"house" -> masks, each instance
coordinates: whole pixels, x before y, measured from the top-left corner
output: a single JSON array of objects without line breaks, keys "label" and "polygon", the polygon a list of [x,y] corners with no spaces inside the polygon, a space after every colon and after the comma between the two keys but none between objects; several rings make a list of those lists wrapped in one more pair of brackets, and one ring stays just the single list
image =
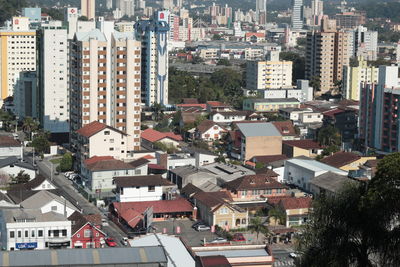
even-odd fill
[{"label": "house", "polygon": [[300,198],[292,197],[287,198],[283,198],[278,202],[278,207],[284,211],[286,215],[286,227],[298,226],[306,223],[307,222],[312,205],[312,199],[309,197],[298,197]]},{"label": "house", "polygon": [[303,124],[309,124],[322,123],[323,119],[323,115],[319,112],[302,112],[304,113],[300,113],[299,116],[298,121]]},{"label": "house", "polygon": [[352,171],[358,171],[361,166],[365,164],[368,160],[376,160],[376,157],[363,157],[357,154],[351,152],[347,152],[341,151],[339,152],[333,154],[333,155],[325,157],[320,161],[322,162],[329,165],[349,172]]},{"label": "house", "polygon": [[255,166],[267,166],[269,163],[281,160],[284,160],[288,158],[287,156],[283,154],[278,154],[280,155],[269,155],[255,156],[250,159],[251,162],[255,163]]},{"label": "house", "polygon": [[229,123],[241,121],[247,120],[246,119],[249,114],[249,112],[247,111],[214,111],[216,112],[211,112],[209,115],[209,119],[214,122],[217,123]]},{"label": "house", "polygon": [[206,104],[206,109],[208,113],[210,113],[218,111],[230,111],[232,110],[232,106],[229,105],[221,102],[219,101],[207,101]]},{"label": "house", "polygon": [[21,161],[21,160],[14,156],[9,157],[5,158],[0,158],[0,175],[8,175],[8,177],[15,176],[17,176],[21,171],[25,174],[29,175],[30,179],[34,179],[36,176],[36,168],[32,165],[26,162]]},{"label": "house", "polygon": [[296,125],[296,122],[299,122],[301,114],[306,114],[314,111],[310,108],[280,108],[279,111],[279,115],[285,119],[287,119],[293,121]]},{"label": "house", "polygon": [[272,122],[281,134],[282,136],[282,140],[293,140],[298,138],[298,134],[297,134],[292,121],[274,121],[276,122]]},{"label": "house", "polygon": [[245,34],[245,41],[248,42],[256,43],[260,42],[264,42],[265,40],[265,33],[259,32],[249,32]]},{"label": "house", "polygon": [[334,195],[338,193],[342,190],[345,185],[353,184],[357,184],[357,182],[346,175],[343,175],[332,172],[329,171],[318,176],[310,180],[309,185],[310,183],[310,192],[316,196],[323,195]]},{"label": "house", "polygon": [[258,123],[236,123],[238,129],[235,132],[233,142],[230,153],[232,157],[234,157],[244,161],[248,160],[255,156],[268,155],[275,155],[282,154],[282,135],[272,123],[262,122]]},{"label": "house", "polygon": [[97,121],[94,121],[77,130],[77,135],[78,133],[76,152],[78,170],[85,160],[97,156],[111,156],[116,159],[125,159],[133,148],[130,149],[130,144],[133,139],[125,133],[115,128],[106,125]]},{"label": "house", "polygon": [[314,178],[320,175],[330,171],[337,174],[342,175],[347,175],[347,172],[323,163],[317,161],[310,158],[309,159],[299,158],[293,158],[285,161],[284,173],[284,177],[283,181],[287,183],[293,184],[303,189],[303,190],[310,191],[309,182]]},{"label": "house", "polygon": [[161,175],[147,175],[145,176],[135,176],[115,177],[114,182],[116,186],[116,200],[119,202],[125,202],[148,201],[154,201],[166,199],[170,198],[168,195],[175,186],[169,181],[161,177]]},{"label": "house", "polygon": [[[69,215],[68,220],[71,221],[71,248],[98,248],[106,246],[104,240],[107,236],[107,234],[101,230],[99,225],[95,222],[90,220],[90,217],[84,215],[79,212],[74,212],[70,217]],[[101,223],[101,217],[99,214],[100,218]]]},{"label": "house", "polygon": [[190,202],[183,198],[176,198],[178,199],[170,200],[147,201],[133,202],[113,202],[110,206],[110,213],[117,218],[122,218],[124,221],[124,225],[133,229],[139,225],[143,225],[144,216],[149,209],[152,209],[153,217],[153,221],[163,221],[167,220],[171,218],[192,218],[194,210]]},{"label": "house", "polygon": [[248,226],[248,211],[234,204],[230,204],[232,199],[227,191],[211,192],[205,192],[201,191],[193,195],[193,200],[195,205],[198,209],[198,214],[200,218],[210,226],[217,225],[225,229],[240,228]]},{"label": "house", "polygon": [[217,123],[210,120],[204,120],[197,126],[196,130],[196,134],[197,139],[202,139],[202,140],[211,142],[214,141],[219,140],[222,138],[223,134],[227,133],[227,130],[223,127]]},{"label": "house", "polygon": [[125,162],[114,158],[109,156],[103,156],[101,157],[95,156],[85,160],[81,172],[83,177],[85,181],[85,185],[90,191],[95,192],[95,191],[99,192],[109,192],[115,188],[115,186],[113,183],[113,178],[117,176],[124,176],[147,175],[148,169],[148,165],[149,161],[144,158],[140,158],[130,162]]},{"label": "house", "polygon": [[202,170],[205,170],[217,177],[217,185],[221,185],[227,182],[234,180],[244,175],[250,175],[255,174],[255,172],[243,166],[230,164],[229,163],[213,162],[215,163],[208,164],[201,167]]},{"label": "house", "polygon": [[159,246],[145,246],[141,247],[112,247],[105,249],[100,248],[82,249],[71,249],[43,250],[31,251],[27,250],[23,251],[0,251],[0,260],[3,262],[6,258],[9,266],[51,266],[55,265],[60,266],[76,267],[89,266],[122,266],[126,267],[130,266],[139,267],[154,267],[167,266],[167,255],[164,249]]},{"label": "house", "polygon": [[321,154],[323,150],[323,148],[316,142],[312,140],[287,140],[282,142],[282,152],[289,158],[297,157],[300,156],[304,156],[308,157],[313,158]]},{"label": "house", "polygon": [[155,147],[155,143],[158,142],[168,146],[178,147],[180,142],[183,140],[181,136],[176,134],[172,132],[160,132],[156,130],[149,128],[143,131],[142,130],[141,136],[142,146],[149,149],[154,149]]},{"label": "house", "polygon": [[13,137],[5,135],[0,135],[0,158],[5,158],[13,156],[16,157],[21,157],[22,153],[22,146],[20,142]]},{"label": "house", "polygon": [[44,213],[39,209],[2,209],[0,212],[0,231],[2,234],[0,238],[2,246],[7,250],[27,250],[46,249],[69,248],[71,244],[71,222],[64,216],[56,212],[52,211]]},{"label": "house", "polygon": [[370,180],[374,177],[377,170],[378,160],[368,160],[364,165],[360,166],[360,167],[358,175],[360,177],[364,177]]},{"label": "house", "polygon": [[187,184],[191,183],[196,186],[199,186],[209,181],[217,185],[217,176],[212,173],[206,170],[192,166],[182,166],[168,171],[167,179],[173,183],[177,185],[178,189],[181,189],[187,185]]},{"label": "house", "polygon": [[269,197],[284,196],[286,193],[287,187],[280,183],[276,181],[276,177],[272,176],[273,171],[270,171],[270,175],[264,174],[246,175],[224,184],[223,187],[230,191],[230,193],[234,201],[255,201],[264,200]]},{"label": "house", "polygon": [[73,213],[79,209],[76,207],[63,197],[58,195],[54,194],[47,190],[42,190],[21,202],[20,206],[25,209],[39,209],[42,213],[53,212],[60,214],[66,217],[70,216]]}]

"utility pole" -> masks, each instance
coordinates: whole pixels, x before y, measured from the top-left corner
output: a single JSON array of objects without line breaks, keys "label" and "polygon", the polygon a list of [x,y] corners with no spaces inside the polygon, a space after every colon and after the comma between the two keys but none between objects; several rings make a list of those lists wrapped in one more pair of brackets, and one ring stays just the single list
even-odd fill
[{"label": "utility pole", "polygon": [[50,175],[51,179],[51,182],[53,182],[53,165],[50,161],[51,167],[51,171]]}]

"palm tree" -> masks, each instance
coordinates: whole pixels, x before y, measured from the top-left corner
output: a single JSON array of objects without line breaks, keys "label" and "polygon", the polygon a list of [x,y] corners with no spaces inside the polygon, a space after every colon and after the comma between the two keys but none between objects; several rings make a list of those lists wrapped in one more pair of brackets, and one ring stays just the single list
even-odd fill
[{"label": "palm tree", "polygon": [[261,233],[265,235],[266,237],[269,233],[269,231],[268,229],[264,224],[261,217],[255,217],[250,220],[250,224],[248,228],[252,233],[256,232],[257,236],[257,241],[260,233]]},{"label": "palm tree", "polygon": [[36,120],[35,120],[31,117],[25,117],[24,121],[23,119],[23,123],[22,127],[24,132],[28,134],[30,141],[32,138],[32,132],[33,132],[38,129],[38,124]]},{"label": "palm tree", "polygon": [[281,209],[277,208],[273,208],[268,211],[268,216],[269,218],[273,218],[275,222],[275,224],[277,223],[281,224],[285,224],[286,218],[285,218],[286,216],[284,212]]},{"label": "palm tree", "polygon": [[14,120],[14,116],[10,113],[6,111],[2,110],[0,110],[0,119],[3,123],[3,126],[6,131],[10,131],[11,127],[11,125],[13,125],[15,124]]}]

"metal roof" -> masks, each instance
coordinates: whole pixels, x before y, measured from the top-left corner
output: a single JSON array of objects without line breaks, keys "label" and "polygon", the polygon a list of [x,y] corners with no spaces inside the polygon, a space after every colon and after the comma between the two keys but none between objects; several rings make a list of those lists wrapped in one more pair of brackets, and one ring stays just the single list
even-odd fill
[{"label": "metal roof", "polygon": [[238,123],[237,126],[242,133],[245,137],[270,136],[281,136],[281,134],[277,129],[272,123]]},{"label": "metal roof", "polygon": [[195,267],[195,261],[189,253],[187,249],[179,238],[160,234],[153,234],[142,237],[135,240],[131,241],[131,247],[144,246],[162,246],[166,251],[167,256],[168,260],[168,267],[178,267],[182,266],[189,267]]},{"label": "metal roof", "polygon": [[226,258],[245,257],[252,257],[269,256],[268,252],[264,249],[235,249],[233,250],[224,250],[206,251],[196,252],[197,257],[198,256],[205,256],[218,255],[222,255],[226,257]]},{"label": "metal roof", "polygon": [[100,265],[111,264],[109,265],[118,264],[128,264],[162,263],[167,263],[167,259],[163,248],[159,246],[149,246],[147,247],[115,248],[85,249],[70,249],[48,250],[36,250],[14,251],[1,251],[0,256],[0,262],[2,262],[3,266],[54,266],[58,265],[69,266]]},{"label": "metal roof", "polygon": [[88,41],[91,39],[95,39],[99,41],[106,42],[107,40],[104,34],[99,29],[95,29],[89,32],[77,32],[76,35],[76,39],[79,41]]},{"label": "metal roof", "polygon": [[294,158],[286,161],[297,165],[307,169],[311,170],[315,172],[325,171],[329,171],[340,174],[347,175],[347,172],[331,166],[317,161],[316,160],[312,160],[298,159]]}]

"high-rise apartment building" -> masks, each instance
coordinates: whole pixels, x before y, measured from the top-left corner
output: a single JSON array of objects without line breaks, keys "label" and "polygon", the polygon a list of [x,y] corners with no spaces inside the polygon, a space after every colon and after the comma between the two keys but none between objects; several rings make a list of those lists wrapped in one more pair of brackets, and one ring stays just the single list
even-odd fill
[{"label": "high-rise apartment building", "polygon": [[277,89],[280,88],[288,88],[292,87],[292,71],[293,63],[290,61],[279,61],[279,58],[271,61],[248,61],[246,68],[246,88],[249,90]]},{"label": "high-rise apartment building", "polygon": [[303,0],[292,0],[292,29],[299,30],[301,30],[303,27]]},{"label": "high-rise apartment building", "polygon": [[95,18],[95,0],[81,0],[81,16],[85,16],[90,20],[94,20]]},{"label": "high-rise apartment building", "polygon": [[352,49],[352,34],[348,31],[336,30],[336,25],[334,20],[323,19],[322,21],[321,30],[307,33],[306,70],[306,79],[313,80],[320,80],[320,93],[324,93],[334,88],[337,81],[342,80],[342,71],[344,65],[349,65]]},{"label": "high-rise apartment building", "polygon": [[256,0],[256,11],[257,21],[260,25],[264,25],[266,24],[267,6],[267,0]]},{"label": "high-rise apartment building", "polygon": [[343,66],[343,79],[342,86],[344,93],[344,98],[359,101],[360,99],[360,88],[362,83],[365,84],[378,83],[378,68],[373,66],[368,66],[368,63],[362,57],[358,57],[357,65],[353,66]]},{"label": "high-rise apartment building", "polygon": [[1,102],[6,98],[14,95],[14,91],[19,80],[26,72],[36,71],[37,62],[36,61],[36,30],[30,30],[29,23],[29,19],[26,17],[13,17],[12,19],[11,26],[6,28],[0,29],[0,82]]},{"label": "high-rise apartment building", "polygon": [[357,27],[366,23],[366,12],[364,11],[358,12],[345,12],[338,14],[335,15],[335,20],[336,18],[338,28],[341,29],[353,29]]},{"label": "high-rise apartment building", "polygon": [[67,29],[63,27],[61,21],[56,22],[52,22],[47,25],[43,25],[37,32],[38,38],[38,68],[39,92],[38,96],[39,108],[39,117],[41,125],[44,129],[52,133],[69,133],[69,104],[68,81],[68,36]]},{"label": "high-rise apartment building", "polygon": [[321,20],[323,15],[323,1],[319,0],[312,0],[311,3],[312,22],[312,25],[320,25]]},{"label": "high-rise apartment building", "polygon": [[165,10],[155,12],[154,17],[150,20],[143,20],[139,21],[135,24],[136,36],[137,40],[141,41],[142,47],[141,57],[142,61],[142,74],[141,78],[142,94],[142,101],[145,105],[150,106],[156,103],[162,104],[164,105],[168,103],[168,58],[169,12]]},{"label": "high-rise apartment building", "polygon": [[397,66],[379,66],[379,78],[377,83],[364,84],[361,88],[359,118],[359,138],[364,144],[364,149],[372,148],[387,153],[400,152],[400,126],[399,122],[400,114],[400,85],[398,75],[399,70]]},{"label": "high-rise apartment building", "polygon": [[106,34],[96,29],[89,32],[77,32],[71,44],[71,52],[70,63],[71,73],[70,77],[71,95],[70,119],[71,123],[71,143],[73,150],[77,145],[77,138],[76,130],[94,121],[99,121],[115,128],[129,135],[127,143],[128,153],[140,149],[140,127],[141,97],[140,93],[141,87],[141,43],[135,39],[134,33],[121,33],[117,32],[111,33],[111,40],[107,40]]},{"label": "high-rise apartment building", "polygon": [[354,42],[353,49],[353,56],[356,57],[361,56],[367,60],[371,61],[375,61],[377,59],[378,41],[378,32],[376,31],[370,31],[365,27],[361,26],[357,26],[353,31],[353,44]]},{"label": "high-rise apartment building", "polygon": [[135,10],[135,1],[133,0],[116,0],[116,7],[121,11],[121,15],[130,17],[134,16]]}]

